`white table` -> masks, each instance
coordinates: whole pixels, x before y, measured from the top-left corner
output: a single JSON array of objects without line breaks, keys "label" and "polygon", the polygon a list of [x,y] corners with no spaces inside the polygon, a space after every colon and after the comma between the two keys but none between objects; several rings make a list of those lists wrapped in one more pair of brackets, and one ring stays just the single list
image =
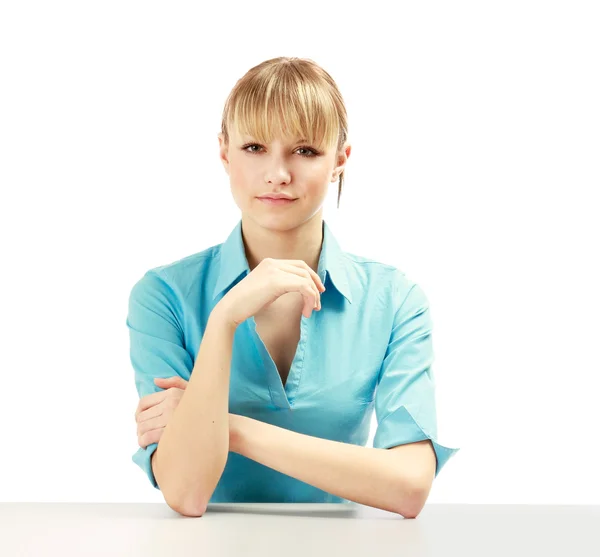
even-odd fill
[{"label": "white table", "polygon": [[0,503],[0,557],[26,557],[58,556],[152,557],[157,555],[208,557],[231,556],[354,556],[444,556],[478,557],[511,556],[546,557],[572,555],[578,557],[600,557],[600,506],[494,505],[448,505],[428,504],[416,519],[406,519],[394,513],[356,504],[211,504],[202,518],[181,516],[163,503]]}]

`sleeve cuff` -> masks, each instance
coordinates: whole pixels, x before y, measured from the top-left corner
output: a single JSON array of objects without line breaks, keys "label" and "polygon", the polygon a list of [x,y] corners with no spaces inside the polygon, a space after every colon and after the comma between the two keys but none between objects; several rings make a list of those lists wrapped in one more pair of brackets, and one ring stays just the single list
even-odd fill
[{"label": "sleeve cuff", "polygon": [[378,425],[373,442],[373,447],[385,449],[400,445],[429,439],[432,443],[436,456],[437,463],[436,468],[435,477],[437,477],[442,468],[451,457],[461,449],[459,448],[451,448],[440,444],[437,440],[437,436],[433,435],[419,425],[407,408],[403,405],[386,416]]},{"label": "sleeve cuff", "polygon": [[158,443],[153,443],[144,448],[140,447],[132,457],[133,462],[139,466],[146,474],[154,488],[160,490],[153,473],[151,465],[151,457],[158,445]]}]

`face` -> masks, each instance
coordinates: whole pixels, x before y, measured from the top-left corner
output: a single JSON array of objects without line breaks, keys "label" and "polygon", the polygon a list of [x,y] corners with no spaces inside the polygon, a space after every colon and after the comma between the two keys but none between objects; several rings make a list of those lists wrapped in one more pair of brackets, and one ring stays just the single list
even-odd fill
[{"label": "face", "polygon": [[[351,149],[348,144],[341,154],[336,153],[334,147],[324,152],[297,138],[277,138],[269,145],[260,144],[253,137],[240,135],[234,129],[230,134],[229,147],[224,146],[223,134],[219,134],[220,157],[229,176],[231,189],[235,201],[242,212],[265,224],[278,222],[305,221],[321,209],[327,195],[330,184],[338,182],[339,175],[343,170]],[[258,197],[271,192],[278,192],[287,194],[296,199],[292,203],[281,205],[272,205],[259,200]]]}]

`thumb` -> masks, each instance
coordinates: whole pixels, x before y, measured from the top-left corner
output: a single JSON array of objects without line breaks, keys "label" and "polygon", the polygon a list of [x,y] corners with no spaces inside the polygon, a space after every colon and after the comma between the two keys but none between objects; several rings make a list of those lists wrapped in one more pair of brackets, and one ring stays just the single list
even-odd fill
[{"label": "thumb", "polygon": [[155,382],[159,381],[163,383],[180,384],[185,384],[186,382],[184,379],[179,376],[171,376],[173,377],[163,378],[160,377],[154,378]]}]

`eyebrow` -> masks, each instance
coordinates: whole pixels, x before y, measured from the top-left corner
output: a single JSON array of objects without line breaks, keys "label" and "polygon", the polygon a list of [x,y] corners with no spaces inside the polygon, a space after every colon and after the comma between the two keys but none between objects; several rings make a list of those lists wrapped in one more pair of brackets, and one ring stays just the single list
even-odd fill
[{"label": "eyebrow", "polygon": [[[295,141],[297,142],[295,143],[308,143],[308,139],[299,139]],[[242,137],[249,140],[253,140],[256,139],[252,136],[250,135],[249,135],[242,136]]]}]

